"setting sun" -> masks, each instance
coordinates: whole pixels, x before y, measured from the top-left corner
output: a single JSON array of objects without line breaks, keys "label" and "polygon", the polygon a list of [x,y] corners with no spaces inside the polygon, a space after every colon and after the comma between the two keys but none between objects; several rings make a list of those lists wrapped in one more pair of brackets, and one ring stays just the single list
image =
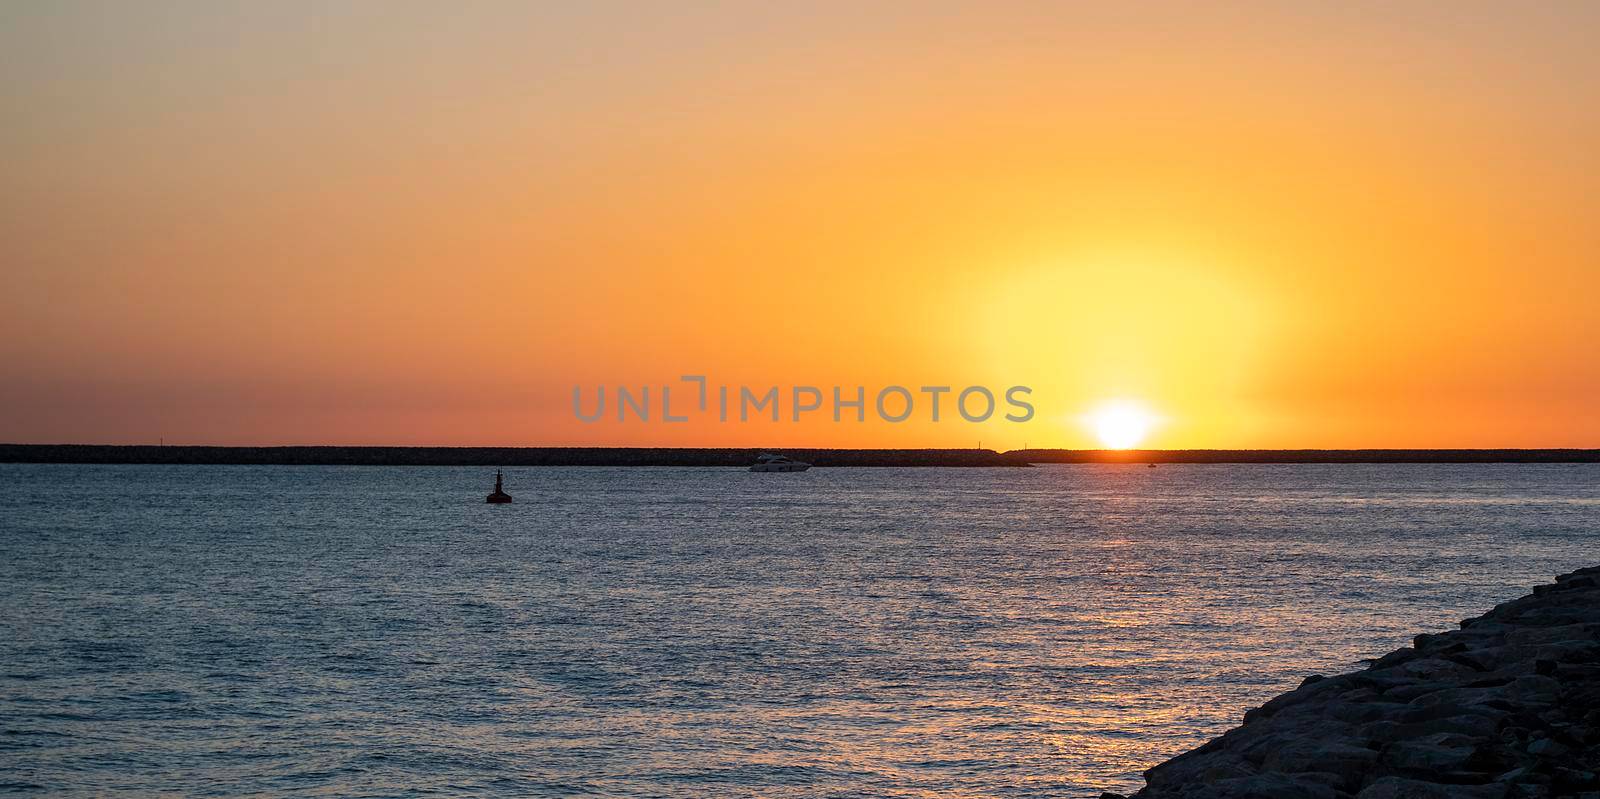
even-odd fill
[{"label": "setting sun", "polygon": [[1107,449],[1130,449],[1140,444],[1157,422],[1155,415],[1141,403],[1129,401],[1111,401],[1100,404],[1085,417],[1086,424]]}]

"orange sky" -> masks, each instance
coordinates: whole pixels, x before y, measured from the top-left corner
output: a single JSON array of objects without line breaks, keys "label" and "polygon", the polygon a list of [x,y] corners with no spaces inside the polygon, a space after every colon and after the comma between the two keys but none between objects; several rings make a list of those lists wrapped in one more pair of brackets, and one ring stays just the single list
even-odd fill
[{"label": "orange sky", "polygon": [[[1116,4],[1116,10],[1056,3],[803,4],[687,10],[662,2],[537,9],[519,3],[218,6],[214,3],[10,4],[0,10],[0,149],[0,442],[880,446],[1097,447],[1079,418],[1106,399],[1136,399],[1162,417],[1148,447],[1600,447],[1600,49],[1600,6],[1590,3],[1362,3]],[[686,373],[734,386],[1031,385],[1037,416],[1028,422],[835,423],[826,411],[800,423],[578,423],[570,407],[573,386],[662,384]]]}]

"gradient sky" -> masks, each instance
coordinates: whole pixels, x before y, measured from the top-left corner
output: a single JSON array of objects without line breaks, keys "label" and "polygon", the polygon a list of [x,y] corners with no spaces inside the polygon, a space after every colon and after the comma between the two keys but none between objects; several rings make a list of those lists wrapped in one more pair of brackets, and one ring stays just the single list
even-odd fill
[{"label": "gradient sky", "polygon": [[[1573,3],[909,4],[438,3],[5,3],[0,18],[0,442],[898,446],[1095,446],[1077,417],[1108,398],[1143,401],[1164,419],[1147,443],[1159,447],[1600,447],[1600,3]],[[1032,385],[1038,416],[1030,423],[832,423],[578,423],[570,409],[573,386],[657,384],[700,373],[719,385]]]}]

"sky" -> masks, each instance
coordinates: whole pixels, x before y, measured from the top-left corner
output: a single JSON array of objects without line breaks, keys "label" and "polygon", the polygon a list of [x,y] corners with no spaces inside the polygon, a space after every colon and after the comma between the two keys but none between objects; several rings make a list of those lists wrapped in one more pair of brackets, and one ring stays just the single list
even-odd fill
[{"label": "sky", "polygon": [[[1141,445],[1160,448],[1600,447],[1600,124],[1600,3],[1272,3],[212,3],[6,3],[0,16],[0,442],[53,443],[971,447],[1100,447],[1107,403],[1143,414]],[[682,375],[704,375],[710,386],[780,387],[780,421],[697,414],[685,422],[577,418],[574,388],[590,411],[599,386],[691,392]],[[1029,387],[1030,420],[931,418],[924,404],[904,423],[876,418],[871,397],[888,386],[936,386]],[[867,391],[868,421],[833,421],[830,405],[792,420],[792,386]]]}]

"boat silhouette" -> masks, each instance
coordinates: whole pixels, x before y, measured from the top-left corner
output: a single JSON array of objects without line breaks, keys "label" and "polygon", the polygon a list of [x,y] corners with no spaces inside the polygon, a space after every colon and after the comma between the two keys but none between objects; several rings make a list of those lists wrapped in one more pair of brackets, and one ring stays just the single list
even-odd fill
[{"label": "boat silhouette", "polygon": [[748,469],[752,472],[801,472],[810,468],[811,464],[791,459],[781,455],[762,454],[757,463]]}]

